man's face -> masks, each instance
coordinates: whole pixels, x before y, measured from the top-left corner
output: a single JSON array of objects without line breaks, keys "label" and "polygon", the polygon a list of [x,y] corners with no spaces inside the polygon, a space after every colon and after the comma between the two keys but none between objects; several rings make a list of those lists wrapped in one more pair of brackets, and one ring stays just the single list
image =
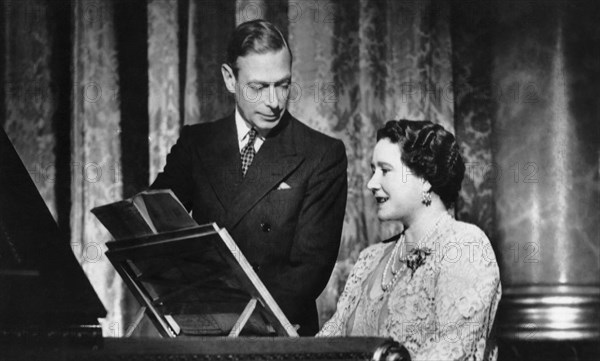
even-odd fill
[{"label": "man's face", "polygon": [[271,51],[263,54],[251,53],[237,59],[238,72],[237,77],[233,76],[231,68],[225,64],[222,68],[224,80],[229,91],[235,94],[237,108],[244,119],[258,130],[261,135],[266,136],[279,122],[287,106],[291,79],[291,61],[289,52],[286,48],[276,51]]}]

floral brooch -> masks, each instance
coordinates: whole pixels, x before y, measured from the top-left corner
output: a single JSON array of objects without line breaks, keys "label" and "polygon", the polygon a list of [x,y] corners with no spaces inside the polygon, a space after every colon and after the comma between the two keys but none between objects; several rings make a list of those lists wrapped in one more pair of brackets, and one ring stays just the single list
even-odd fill
[{"label": "floral brooch", "polygon": [[432,251],[430,248],[425,247],[423,248],[416,248],[412,249],[403,261],[411,271],[411,279],[414,274],[419,267],[425,263],[427,256],[431,255]]}]

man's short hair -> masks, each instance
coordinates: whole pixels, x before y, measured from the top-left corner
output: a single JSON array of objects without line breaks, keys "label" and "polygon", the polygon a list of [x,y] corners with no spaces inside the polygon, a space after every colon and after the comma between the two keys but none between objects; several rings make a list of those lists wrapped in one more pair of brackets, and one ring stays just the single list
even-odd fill
[{"label": "man's short hair", "polygon": [[292,54],[285,38],[279,29],[273,24],[267,21],[260,19],[249,21],[241,24],[236,28],[231,37],[228,45],[226,62],[232,69],[236,77],[238,71],[237,64],[237,59],[251,53],[263,54],[272,51],[277,51],[285,48],[289,50],[291,60]]}]

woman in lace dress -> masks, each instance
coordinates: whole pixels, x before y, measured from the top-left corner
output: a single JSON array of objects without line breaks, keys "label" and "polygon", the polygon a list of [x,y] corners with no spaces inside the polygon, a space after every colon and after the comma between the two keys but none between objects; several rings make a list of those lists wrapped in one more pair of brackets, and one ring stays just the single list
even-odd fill
[{"label": "woman in lace dress", "polygon": [[404,230],[401,234],[388,240],[371,246],[362,251],[349,277],[338,303],[336,312],[317,336],[370,336],[391,337],[406,347],[413,360],[496,360],[497,350],[490,334],[501,292],[499,273],[493,250],[484,232],[474,225],[454,220],[447,212],[456,199],[464,176],[465,167],[453,135],[440,126],[427,121],[412,121],[403,120],[388,122],[378,133],[371,166],[373,173],[368,185],[378,204],[377,213],[380,220],[396,220],[403,224]]}]

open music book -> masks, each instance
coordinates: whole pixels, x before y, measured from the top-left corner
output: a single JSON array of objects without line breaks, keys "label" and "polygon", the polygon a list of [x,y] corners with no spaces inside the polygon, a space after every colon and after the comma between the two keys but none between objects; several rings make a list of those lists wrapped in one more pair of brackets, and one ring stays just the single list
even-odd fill
[{"label": "open music book", "polygon": [[160,190],[150,190],[138,193],[134,197],[95,208],[90,210],[108,230],[116,240],[140,237],[199,226],[170,189],[162,189]]}]

